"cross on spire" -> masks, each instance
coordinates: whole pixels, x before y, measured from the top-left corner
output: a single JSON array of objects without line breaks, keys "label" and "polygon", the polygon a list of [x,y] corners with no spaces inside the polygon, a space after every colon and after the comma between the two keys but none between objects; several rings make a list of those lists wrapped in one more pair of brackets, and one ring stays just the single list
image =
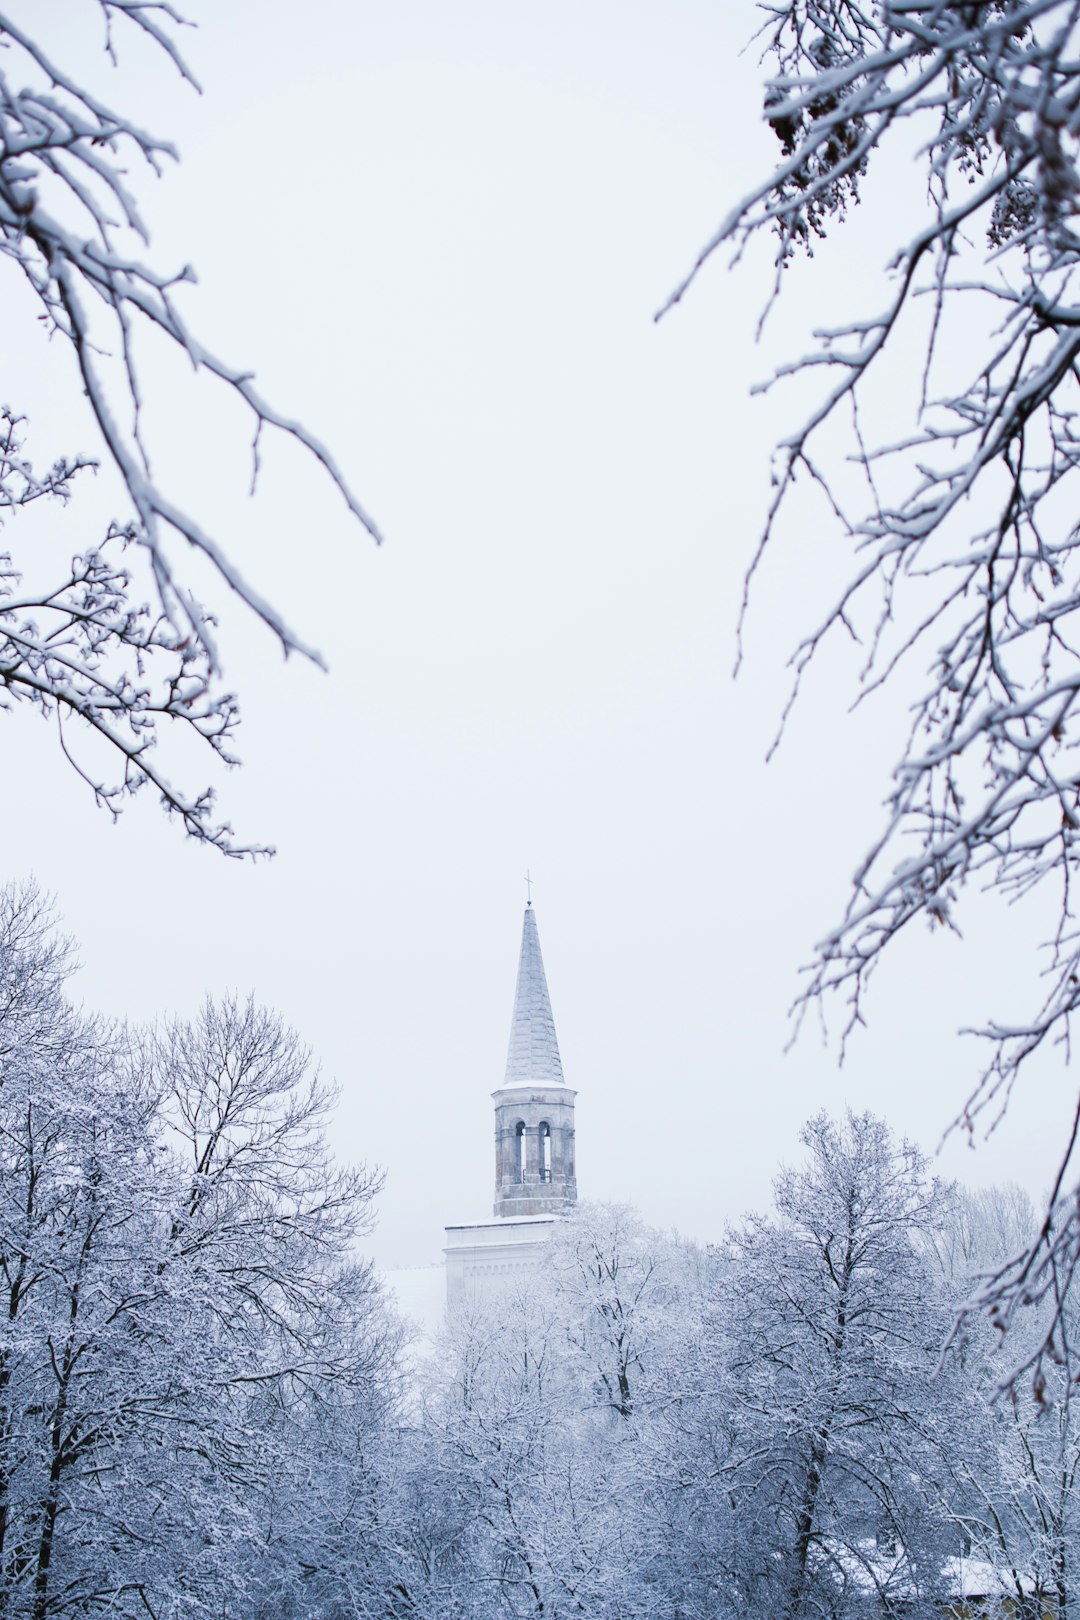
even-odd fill
[{"label": "cross on spire", "polygon": [[526,879],[525,879],[527,887],[527,905],[531,907],[531,892],[532,882],[530,870],[527,870]]}]

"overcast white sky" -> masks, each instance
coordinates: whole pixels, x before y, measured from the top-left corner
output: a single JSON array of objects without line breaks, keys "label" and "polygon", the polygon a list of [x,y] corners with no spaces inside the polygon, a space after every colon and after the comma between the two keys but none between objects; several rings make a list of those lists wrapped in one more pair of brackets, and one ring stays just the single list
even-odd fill
[{"label": "overcast white sky", "polygon": [[[844,1069],[811,1028],[786,1056],[786,1012],[811,945],[842,910],[846,881],[875,830],[903,709],[895,702],[846,718],[853,654],[823,664],[774,763],[763,760],[785,693],[784,659],[843,561],[818,505],[803,505],[760,580],[743,673],[732,682],[736,604],[768,489],[768,449],[808,394],[748,399],[748,388],[813,325],[862,299],[871,310],[898,200],[888,186],[850,233],[795,270],[766,344],[754,347],[769,255],[711,268],[689,300],[657,326],[650,319],[721,215],[775,156],[760,104],[750,1],[560,0],[530,8],[501,0],[191,4],[186,50],[206,90],[201,99],[132,45],[107,69],[86,0],[56,0],[51,47],[180,148],[183,163],[160,182],[138,177],[156,265],[196,265],[184,311],[207,343],[257,371],[265,393],[328,440],[388,539],[377,551],[292,446],[268,445],[260,496],[247,502],[247,424],[173,364],[145,358],[157,471],[217,532],[331,664],[330,676],[281,661],[268,636],[224,608],[228,670],[244,699],[243,770],[225,783],[225,804],[240,832],[278,845],[273,863],[231,863],[187,843],[146,802],[111,827],[29,715],[3,716],[3,875],[37,874],[82,945],[81,995],[111,1013],[136,1018],[194,1010],[205,990],[251,989],[300,1029],[342,1091],[335,1146],[387,1170],[374,1251],[384,1266],[436,1259],[444,1224],[487,1214],[493,1177],[490,1092],[501,1081],[528,867],[567,1080],[577,1088],[580,1194],[635,1203],[647,1219],[706,1239],[766,1197],[778,1160],[795,1156],[799,1124],[818,1108],[872,1107],[932,1151],[977,1073],[977,1049],[954,1032],[1009,1001],[1015,962],[1029,960],[1037,918],[975,909],[965,938],[915,936],[885,969]],[[4,272],[5,398],[32,414],[50,452],[94,448],[64,353],[41,342],[26,300]],[[1035,1075],[989,1148],[950,1148],[941,1167],[983,1182],[1013,1174],[1037,1191],[1046,1180],[1068,1088],[1051,1066]],[[61,518],[77,546],[107,484]]]}]

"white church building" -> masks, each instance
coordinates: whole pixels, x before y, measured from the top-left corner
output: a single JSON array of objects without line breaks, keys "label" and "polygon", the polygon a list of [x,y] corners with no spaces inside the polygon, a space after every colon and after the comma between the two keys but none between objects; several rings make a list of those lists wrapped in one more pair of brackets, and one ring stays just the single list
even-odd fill
[{"label": "white church building", "polygon": [[476,1224],[447,1226],[445,1251],[446,1297],[448,1309],[495,1294],[541,1262],[542,1248],[559,1214],[576,1202],[574,1100],[577,1092],[565,1085],[532,900],[525,911],[508,1055],[503,1083],[494,1093],[495,1176],[493,1218]]}]

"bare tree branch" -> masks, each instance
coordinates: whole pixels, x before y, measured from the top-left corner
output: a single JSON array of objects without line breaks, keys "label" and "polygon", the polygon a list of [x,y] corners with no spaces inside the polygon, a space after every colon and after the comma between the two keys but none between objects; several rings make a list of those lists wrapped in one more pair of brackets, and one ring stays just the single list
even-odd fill
[{"label": "bare tree branch", "polygon": [[[76,748],[61,730],[62,746],[101,803],[115,815],[128,795],[149,784],[190,835],[233,855],[257,852],[235,840],[230,827],[216,819],[213,791],[182,791],[156,762],[154,751],[174,723],[201,738],[224,763],[236,763],[229,742],[239,719],[236,699],[223,689],[211,614],[199,603],[169,552],[178,539],[207,559],[226,586],[273,632],[286,656],[294,651],[321,665],[320,655],[234,565],[224,544],[190,515],[154,478],[143,434],[139,357],[154,332],[241,401],[252,419],[253,488],[263,429],[274,429],[300,443],[340,492],[350,513],[376,541],[381,537],[325,445],[298,422],[276,411],[258,392],[251,376],[214,356],[193,334],[178,309],[175,289],[193,278],[190,268],[163,275],[137,257],[150,238],[127,173],[133,155],[155,176],[176,151],[86,90],[8,16],[0,15],[0,257],[18,268],[36,296],[46,330],[67,340],[107,458],[119,474],[131,509],[113,523],[102,544],[74,558],[71,578],[31,607],[51,618],[44,651],[33,622],[0,599],[0,688],[6,696],[26,698],[46,713],[78,719],[119,763],[119,775],[109,776],[92,749]],[[0,520],[42,496],[68,501],[75,475],[91,462],[79,456],[38,475],[23,455],[18,416],[8,410],[2,420],[7,443],[0,446]],[[100,8],[114,65],[114,25],[127,24],[150,38],[180,74],[198,89],[175,40],[181,15],[161,0],[90,0]],[[114,558],[125,545],[141,553],[147,567],[121,569]],[[12,589],[18,575],[5,555],[2,582]],[[143,681],[148,668],[156,672],[155,686]]]},{"label": "bare tree branch", "polygon": [[[841,224],[886,146],[906,130],[905,173],[913,177],[926,222],[889,256],[890,294],[882,312],[816,335],[816,348],[781,368],[778,377],[822,367],[833,381],[801,427],[778,446],[774,492],[746,590],[804,468],[816,479],[853,544],[850,583],[793,654],[794,694],[821,647],[838,631],[868,647],[857,698],[915,676],[909,731],[889,784],[884,826],[857,870],[843,915],[818,946],[796,1014],[836,993],[846,1007],[845,1034],[862,1020],[866,981],[891,942],[916,918],[951,927],[962,892],[973,883],[1008,900],[1049,889],[1057,911],[1033,1011],[1013,1021],[991,1013],[978,1032],[991,1046],[985,1069],[957,1122],[969,1131],[998,1117],[1027,1058],[1046,1044],[1068,1050],[1080,996],[1080,947],[1072,880],[1080,844],[1080,530],[1075,518],[1080,450],[1080,236],[1074,226],[1080,198],[1080,7],[1075,0],[995,0],[970,6],[940,0],[786,0],[766,5],[761,39],[774,67],[763,111],[783,150],[777,170],[731,211],[665,306],[678,302],[717,250],[769,232],[776,243],[776,296],[799,251]],[[1080,1202],[1064,1189],[1072,1140],[1060,1157],[1056,1201],[1030,1251],[988,1284],[982,1301],[1003,1321],[1072,1267],[1080,1240]],[[873,444],[858,407],[902,345],[923,347],[920,388],[899,441]],[[844,437],[848,456],[865,476],[861,510],[852,502],[850,474],[817,447],[823,430],[849,402],[855,430]],[[965,376],[941,353],[943,335],[971,316],[981,319],[985,335]]]}]

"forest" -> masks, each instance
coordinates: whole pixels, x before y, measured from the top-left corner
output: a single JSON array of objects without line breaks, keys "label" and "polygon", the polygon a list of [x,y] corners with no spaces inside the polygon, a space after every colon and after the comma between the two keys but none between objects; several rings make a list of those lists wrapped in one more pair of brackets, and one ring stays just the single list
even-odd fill
[{"label": "forest", "polygon": [[984,1316],[957,1316],[978,1281],[1029,1242],[1036,1215],[1017,1187],[970,1191],[934,1178],[923,1155],[870,1114],[812,1118],[802,1131],[803,1161],[776,1174],[773,1210],[748,1217],[704,1246],[649,1229],[629,1207],[581,1204],[559,1223],[543,1266],[502,1297],[455,1312],[432,1344],[399,1319],[362,1251],[381,1181],[375,1169],[336,1165],[326,1138],[334,1097],[299,1038],[253,1002],[208,998],[197,1019],[119,1028],[77,1007],[67,992],[73,957],[47,899],[29,882],[0,892],[0,1608],[11,1617],[92,1614],[329,1620],[478,1620],[485,1616],[722,1619],[739,1615],[1065,1614],[1073,1581],[1080,1432],[1064,1371],[1045,1355],[1014,1376],[1056,1305],[1066,1336],[1075,1314],[1065,1285],[1001,1339]]}]

